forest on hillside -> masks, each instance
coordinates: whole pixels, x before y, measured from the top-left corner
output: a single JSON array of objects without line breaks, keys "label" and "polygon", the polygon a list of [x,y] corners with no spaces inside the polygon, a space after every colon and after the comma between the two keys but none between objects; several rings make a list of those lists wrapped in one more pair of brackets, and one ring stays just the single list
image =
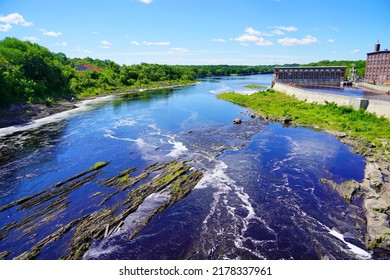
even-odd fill
[{"label": "forest on hillside", "polygon": [[[142,63],[137,65],[120,65],[112,61],[87,58],[68,58],[64,53],[53,53],[46,48],[34,43],[19,40],[15,38],[6,38],[0,42],[0,108],[6,108],[15,103],[36,103],[43,102],[50,103],[62,98],[91,96],[114,91],[136,88],[152,87],[176,84],[184,84],[192,82],[198,78],[210,76],[243,75],[266,73],[270,73],[274,70],[272,66],[246,66],[208,65],[200,66],[162,65]],[[80,71],[83,65],[92,66],[86,70]]]}]

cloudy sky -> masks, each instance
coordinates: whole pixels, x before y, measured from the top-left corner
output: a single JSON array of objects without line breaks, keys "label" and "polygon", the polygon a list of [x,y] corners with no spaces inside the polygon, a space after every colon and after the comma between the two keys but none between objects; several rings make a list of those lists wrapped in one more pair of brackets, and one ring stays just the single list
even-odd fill
[{"label": "cloudy sky", "polygon": [[366,53],[372,51],[378,39],[383,48],[390,48],[390,1],[386,0],[356,1],[314,0],[65,0],[0,0],[0,40],[7,36],[38,43],[55,52],[63,52],[69,57],[88,57],[113,60],[120,64],[136,64],[141,62],[165,64],[228,64],[245,65],[299,63],[304,63],[322,60],[354,60],[366,58]]}]

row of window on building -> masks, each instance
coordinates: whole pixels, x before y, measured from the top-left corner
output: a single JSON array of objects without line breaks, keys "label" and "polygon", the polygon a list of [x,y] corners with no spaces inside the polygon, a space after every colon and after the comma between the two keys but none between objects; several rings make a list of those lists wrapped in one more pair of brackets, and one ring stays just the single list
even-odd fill
[{"label": "row of window on building", "polygon": [[274,77],[275,75],[275,81],[285,83],[292,83],[306,85],[314,84],[333,85],[339,85],[341,80],[343,80],[345,76],[346,66],[340,67],[283,67],[275,67]]},{"label": "row of window on building", "polygon": [[[390,54],[385,52],[389,51],[387,49],[384,51],[381,52],[383,53],[374,54],[370,53],[373,54],[368,58],[370,59],[379,60],[383,60],[387,58],[388,59],[390,58]],[[378,52],[380,52],[379,50]]]},{"label": "row of window on building", "polygon": [[366,74],[377,73],[390,73],[390,68],[376,68],[370,67],[366,69]]},{"label": "row of window on building", "polygon": [[389,65],[389,61],[388,60],[374,61],[368,60],[367,62],[367,66],[374,66],[385,65]]}]

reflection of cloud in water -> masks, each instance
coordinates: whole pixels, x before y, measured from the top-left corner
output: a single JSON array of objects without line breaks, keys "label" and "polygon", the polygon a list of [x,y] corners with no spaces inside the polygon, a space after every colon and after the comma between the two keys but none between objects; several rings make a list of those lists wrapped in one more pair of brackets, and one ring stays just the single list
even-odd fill
[{"label": "reflection of cloud in water", "polygon": [[180,127],[183,129],[185,129],[188,124],[191,123],[195,123],[198,119],[199,115],[198,112],[194,112],[194,110],[189,117],[181,122]]},{"label": "reflection of cloud in water", "polygon": [[326,137],[312,137],[312,134],[308,137],[302,135],[298,135],[297,137],[284,136],[288,141],[290,145],[291,151],[291,156],[297,156],[301,159],[308,162],[318,161],[320,159],[326,160],[335,157],[337,154],[339,149],[338,145],[334,145],[335,139],[331,139],[332,136],[322,135]]}]

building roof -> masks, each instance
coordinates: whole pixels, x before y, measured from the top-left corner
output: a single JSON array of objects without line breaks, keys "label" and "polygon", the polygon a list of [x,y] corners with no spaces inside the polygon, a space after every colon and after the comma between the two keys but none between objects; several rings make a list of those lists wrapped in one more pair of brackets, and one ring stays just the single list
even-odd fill
[{"label": "building roof", "polygon": [[386,49],[385,50],[370,52],[366,54],[368,55],[377,54],[386,53],[390,53],[390,50]]},{"label": "building roof", "polygon": [[337,69],[338,68],[347,68],[347,66],[300,66],[298,67],[274,67],[274,69],[318,69],[333,68]]},{"label": "building roof", "polygon": [[77,65],[77,70],[81,71],[86,70],[91,70],[100,71],[101,69],[87,64],[83,64],[78,66]]}]

